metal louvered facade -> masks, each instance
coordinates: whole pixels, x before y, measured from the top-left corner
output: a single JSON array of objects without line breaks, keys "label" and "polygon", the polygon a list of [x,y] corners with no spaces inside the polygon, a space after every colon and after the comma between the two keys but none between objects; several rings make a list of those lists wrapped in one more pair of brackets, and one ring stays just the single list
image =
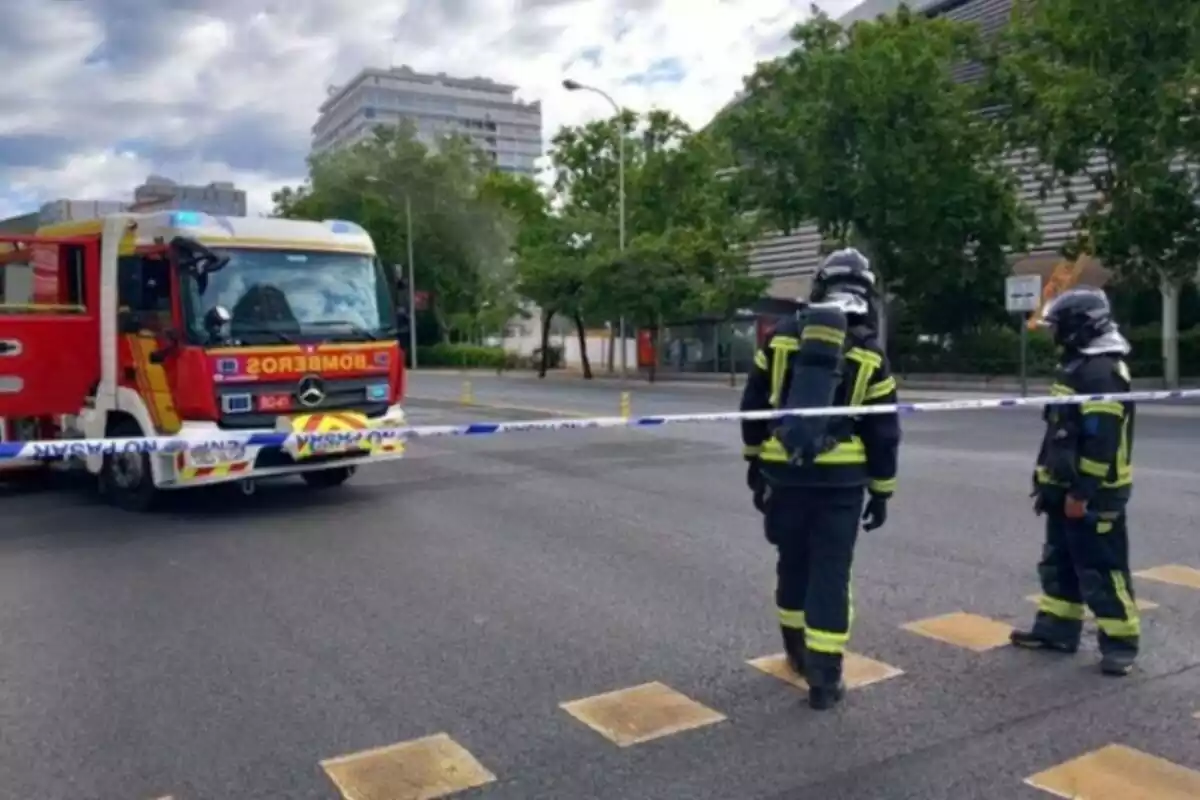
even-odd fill
[{"label": "metal louvered facade", "polygon": [[[1005,164],[1014,170],[1021,180],[1021,199],[1036,213],[1042,239],[1030,251],[1030,255],[1052,254],[1058,250],[1074,236],[1073,224],[1084,206],[1096,193],[1086,179],[1078,179],[1071,184],[1077,201],[1069,210],[1063,207],[1065,192],[1051,192],[1044,201],[1039,196],[1040,184],[1035,163],[1024,153],[1016,153],[1005,158]],[[755,243],[749,259],[752,273],[773,279],[769,294],[781,296],[794,294],[798,280],[806,282],[819,266],[821,238],[815,225],[804,225],[789,235],[770,233]],[[990,39],[1002,29],[1011,16],[1013,0],[918,0],[909,6],[930,16],[944,16],[951,19],[978,24],[985,39]],[[844,25],[893,12],[900,6],[899,0],[866,0],[837,20]],[[968,63],[955,68],[954,73],[956,80],[967,82],[981,79],[984,68],[980,63]]]}]

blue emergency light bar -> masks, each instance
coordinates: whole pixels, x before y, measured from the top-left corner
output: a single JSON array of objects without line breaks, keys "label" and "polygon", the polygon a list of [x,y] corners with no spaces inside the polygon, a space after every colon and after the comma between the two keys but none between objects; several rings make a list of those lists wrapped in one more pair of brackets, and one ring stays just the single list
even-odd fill
[{"label": "blue emergency light bar", "polygon": [[332,232],[336,234],[366,234],[365,230],[360,226],[354,222],[343,220],[326,220],[325,222],[329,225]]},{"label": "blue emergency light bar", "polygon": [[187,227],[198,226],[202,224],[202,213],[194,211],[176,211],[171,216],[171,225],[174,227]]}]

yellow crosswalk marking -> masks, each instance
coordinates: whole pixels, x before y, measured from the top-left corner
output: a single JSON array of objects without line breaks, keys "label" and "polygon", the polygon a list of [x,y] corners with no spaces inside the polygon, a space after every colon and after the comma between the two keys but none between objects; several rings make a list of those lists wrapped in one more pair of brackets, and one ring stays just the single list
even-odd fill
[{"label": "yellow crosswalk marking", "polygon": [[1151,568],[1134,573],[1134,576],[1193,589],[1200,590],[1200,570],[1187,566],[1175,564],[1170,564]]},{"label": "yellow crosswalk marking", "polygon": [[1161,758],[1121,745],[1111,744],[1034,775],[1025,780],[1026,784],[1060,797],[1076,800],[1194,800],[1200,796],[1200,772],[1183,767]]},{"label": "yellow crosswalk marking", "polygon": [[984,652],[1008,644],[1012,626],[986,617],[964,612],[952,613],[907,623],[901,626],[904,630],[970,650],[977,652]]},{"label": "yellow crosswalk marking", "polygon": [[560,708],[607,739],[619,746],[624,747],[724,721],[724,715],[699,703],[658,681],[560,704]]},{"label": "yellow crosswalk marking", "polygon": [[[843,676],[848,689],[862,688],[904,674],[902,670],[885,663],[858,654],[847,652],[844,659]],[[750,666],[799,688],[807,690],[808,686],[804,678],[794,673],[788,664],[784,654],[780,653],[754,659],[747,662]]]},{"label": "yellow crosswalk marking", "polygon": [[497,777],[483,766],[474,756],[445,733],[324,760],[320,764],[345,800],[434,800],[494,782]]}]

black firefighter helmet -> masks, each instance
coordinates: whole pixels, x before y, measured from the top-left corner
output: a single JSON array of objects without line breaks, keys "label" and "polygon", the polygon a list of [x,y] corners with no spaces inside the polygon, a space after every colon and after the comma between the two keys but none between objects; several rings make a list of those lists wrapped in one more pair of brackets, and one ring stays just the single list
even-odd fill
[{"label": "black firefighter helmet", "polygon": [[1069,351],[1081,350],[1104,335],[1111,333],[1117,329],[1107,296],[1101,289],[1090,286],[1078,286],[1065,291],[1045,305],[1038,321],[1039,325],[1051,329],[1055,343]]},{"label": "black firefighter helmet", "polygon": [[837,304],[847,316],[856,323],[874,323],[874,307],[877,294],[876,277],[871,269],[869,260],[857,249],[850,247],[835,251],[827,256],[814,277],[809,300],[814,304]]}]

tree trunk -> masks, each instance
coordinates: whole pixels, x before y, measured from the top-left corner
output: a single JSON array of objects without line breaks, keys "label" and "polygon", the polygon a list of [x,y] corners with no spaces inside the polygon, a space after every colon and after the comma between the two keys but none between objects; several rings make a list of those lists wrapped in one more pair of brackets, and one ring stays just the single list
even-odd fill
[{"label": "tree trunk", "polygon": [[587,347],[586,334],[583,320],[581,315],[577,313],[572,316],[574,316],[580,348],[581,361],[584,378],[590,380],[593,376],[587,351]]},{"label": "tree trunk", "polygon": [[545,378],[548,369],[549,353],[549,340],[551,325],[554,314],[553,310],[542,309],[541,351],[541,355],[538,374],[538,378]]},{"label": "tree trunk", "polygon": [[1161,287],[1163,300],[1162,311],[1162,350],[1164,386],[1168,389],[1179,388],[1178,323],[1179,300],[1181,291],[1181,282],[1176,280],[1164,280]]},{"label": "tree trunk", "polygon": [[614,372],[614,360],[616,345],[616,329],[613,324],[609,321],[608,326],[607,368],[608,373],[611,374]]}]

